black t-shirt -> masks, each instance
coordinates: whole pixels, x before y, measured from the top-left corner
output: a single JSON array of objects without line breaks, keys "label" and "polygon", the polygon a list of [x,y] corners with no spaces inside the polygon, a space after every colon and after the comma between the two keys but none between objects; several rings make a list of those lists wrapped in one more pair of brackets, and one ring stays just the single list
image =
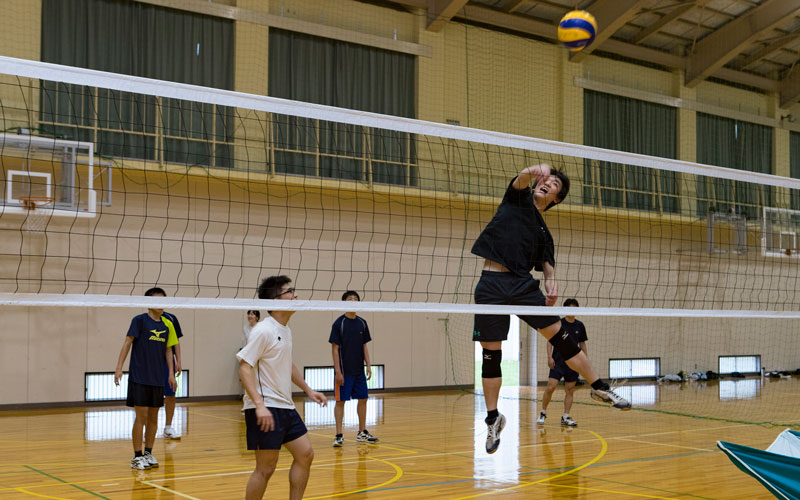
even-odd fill
[{"label": "black t-shirt", "polygon": [[340,367],[344,376],[355,376],[360,374],[364,374],[364,345],[372,340],[366,320],[358,316],[352,320],[345,315],[342,315],[334,321],[329,338],[330,343],[339,345]]},{"label": "black t-shirt", "polygon": [[[585,327],[583,323],[576,319],[571,323],[566,320],[566,318],[561,318],[562,329],[568,333],[572,340],[577,344],[588,341]],[[560,363],[561,359],[560,353],[554,348],[552,356],[555,362]]]},{"label": "black t-shirt", "polygon": [[530,187],[518,191],[512,186],[516,176],[509,184],[503,199],[494,216],[474,243],[471,252],[476,255],[499,263],[506,267],[515,275],[526,276],[534,269],[541,272],[545,261],[555,267],[554,250],[554,241],[539,210],[534,206],[532,192]]}]

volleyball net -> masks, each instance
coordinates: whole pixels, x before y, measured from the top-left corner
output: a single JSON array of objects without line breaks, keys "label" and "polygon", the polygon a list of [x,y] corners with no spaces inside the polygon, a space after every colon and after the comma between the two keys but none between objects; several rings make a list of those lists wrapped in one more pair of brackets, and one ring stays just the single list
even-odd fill
[{"label": "volleyball net", "polygon": [[[353,289],[362,293],[361,312],[406,312],[442,320],[452,372],[448,382],[461,383],[472,374],[471,313],[566,314],[569,309],[472,305],[472,294],[484,262],[469,252],[474,241],[493,214],[512,178],[526,166],[545,162],[567,173],[572,182],[568,198],[544,215],[556,241],[556,270],[560,298],[576,297],[581,304],[579,317],[592,319],[600,355],[627,360],[628,378],[637,376],[635,359],[659,358],[649,377],[675,371],[719,371],[722,354],[768,351],[758,367],[790,369],[797,342],[800,206],[796,206],[800,180],[760,173],[274,98],[0,57],[0,118],[2,122],[3,203],[0,218],[0,298],[4,305],[101,307],[108,306],[243,310],[257,308],[339,311],[342,291]],[[290,304],[254,299],[259,279],[276,273],[291,276],[303,300]],[[169,298],[140,296],[155,285],[168,289]],[[752,333],[763,326],[766,334],[758,341]]]}]

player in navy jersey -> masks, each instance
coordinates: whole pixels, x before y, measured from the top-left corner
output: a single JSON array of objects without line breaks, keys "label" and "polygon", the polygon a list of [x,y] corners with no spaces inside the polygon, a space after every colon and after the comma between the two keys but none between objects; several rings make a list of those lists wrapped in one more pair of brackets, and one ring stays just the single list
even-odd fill
[{"label": "player in navy jersey", "polygon": [[[539,306],[554,306],[558,296],[557,282],[555,278],[555,259],[554,240],[541,214],[565,199],[569,191],[569,178],[562,172],[552,170],[548,164],[526,167],[511,180],[499,207],[472,247],[472,253],[484,259],[483,271],[474,293],[476,304]],[[505,424],[506,418],[498,412],[497,403],[502,381],[502,341],[506,340],[510,324],[508,315],[474,315],[473,340],[482,343],[482,382],[487,412],[485,422],[488,427],[486,446],[487,453],[495,453],[500,443],[499,435]],[[519,316],[528,324],[539,331],[561,354],[569,367],[580,373],[592,386],[591,397],[622,409],[630,409],[630,403],[613,392],[608,384],[597,375],[587,357],[562,329],[559,316],[526,316]],[[540,290],[540,282],[531,276],[532,269],[543,273],[545,293]]]},{"label": "player in navy jersey", "polygon": [[[336,426],[336,435],[333,442],[333,447],[341,447],[343,443],[343,419],[345,402],[354,399],[358,400],[357,410],[359,423],[359,429],[355,441],[373,444],[379,440],[366,429],[366,405],[368,397],[367,382],[371,377],[371,364],[367,343],[371,341],[369,329],[366,321],[354,312],[348,312],[334,320],[329,338],[331,344],[335,375],[335,388],[336,404],[334,410]],[[361,301],[357,292],[350,290],[342,295],[342,301]]]},{"label": "player in navy jersey", "polygon": [[[564,414],[561,419],[561,426],[573,427],[578,425],[570,416],[574,393],[579,374],[568,366],[558,351],[553,349],[552,344],[547,343],[548,365],[550,369],[548,383],[543,395],[542,408],[536,424],[543,425],[547,416],[547,410],[553,394],[561,378],[565,380]],[[561,320],[563,331],[567,332],[572,340],[579,346],[582,352],[589,356],[586,346],[587,336],[584,324],[570,314]],[[579,307],[578,301],[573,298],[567,298],[563,304],[564,307]]]},{"label": "player in navy jersey", "polygon": [[[163,309],[150,308],[148,312],[135,316],[132,320],[120,353],[115,371],[114,382],[119,385],[125,360],[130,350],[131,358],[129,367],[128,388],[126,405],[134,408],[136,414],[132,430],[132,437],[134,456],[130,465],[132,469],[146,469],[158,466],[158,462],[152,454],[157,428],[158,410],[164,403],[164,365],[166,359],[168,379],[167,383],[173,391],[176,387],[174,372],[172,347],[178,343],[173,323],[163,315]],[[165,296],[163,289],[151,288],[145,292],[145,296]],[[144,451],[141,449],[144,433]]]}]

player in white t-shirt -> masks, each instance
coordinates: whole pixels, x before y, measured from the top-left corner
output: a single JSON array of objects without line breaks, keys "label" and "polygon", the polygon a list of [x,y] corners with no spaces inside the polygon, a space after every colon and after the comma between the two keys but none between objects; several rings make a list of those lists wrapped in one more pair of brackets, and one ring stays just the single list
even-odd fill
[{"label": "player in white t-shirt", "polygon": [[[292,397],[292,383],[296,384],[314,401],[323,406],[327,406],[327,398],[321,393],[313,390],[307,385],[298,369],[292,362],[292,333],[287,323],[295,311],[269,311],[269,315],[253,327],[246,345],[235,355],[240,362],[239,377],[245,389],[244,404],[248,450],[255,450],[256,467],[247,483],[246,500],[262,500],[268,482],[276,467],[281,446],[285,446],[294,457],[289,474],[291,500],[301,500],[306,487],[314,454],[306,428],[295,407]],[[265,299],[296,300],[297,296],[288,276],[273,276],[263,280],[258,289],[258,298]]]}]

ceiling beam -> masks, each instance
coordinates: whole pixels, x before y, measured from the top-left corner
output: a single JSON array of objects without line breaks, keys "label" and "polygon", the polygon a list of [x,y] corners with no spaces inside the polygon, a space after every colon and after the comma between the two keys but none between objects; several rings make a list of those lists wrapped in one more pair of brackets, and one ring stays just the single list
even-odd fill
[{"label": "ceiling beam", "polygon": [[456,13],[467,4],[468,0],[429,0],[428,9],[428,17],[427,30],[433,32],[439,32],[447,22],[449,22]]},{"label": "ceiling beam", "polygon": [[647,38],[661,30],[665,26],[671,22],[679,18],[684,14],[693,8],[701,6],[709,2],[711,0],[691,0],[676,6],[668,13],[664,15],[656,22],[646,27],[630,40],[631,43],[637,44],[643,41]]},{"label": "ceiling beam", "polygon": [[710,76],[741,52],[763,33],[794,14],[800,9],[800,0],[766,0],[765,2],[713,32],[697,43],[694,53],[688,58],[685,85],[690,88],[695,86],[701,81]]},{"label": "ceiling beam", "polygon": [[500,4],[498,4],[495,8],[504,12],[513,13],[523,5],[530,0],[506,0]]},{"label": "ceiling beam", "polygon": [[580,62],[588,56],[594,50],[598,48],[618,30],[638,14],[645,0],[598,0],[589,7],[589,11],[595,18],[597,22],[597,33],[594,40],[589,46],[578,52],[574,52],[570,57],[570,62]]},{"label": "ceiling beam", "polygon": [[800,70],[795,66],[784,79],[780,81],[779,102],[780,108],[787,108],[800,98]]},{"label": "ceiling beam", "polygon": [[741,62],[737,63],[736,68],[742,70],[746,68],[759,60],[776,51],[798,38],[800,36],[800,32],[795,32],[780,37],[767,44],[744,58]]}]

